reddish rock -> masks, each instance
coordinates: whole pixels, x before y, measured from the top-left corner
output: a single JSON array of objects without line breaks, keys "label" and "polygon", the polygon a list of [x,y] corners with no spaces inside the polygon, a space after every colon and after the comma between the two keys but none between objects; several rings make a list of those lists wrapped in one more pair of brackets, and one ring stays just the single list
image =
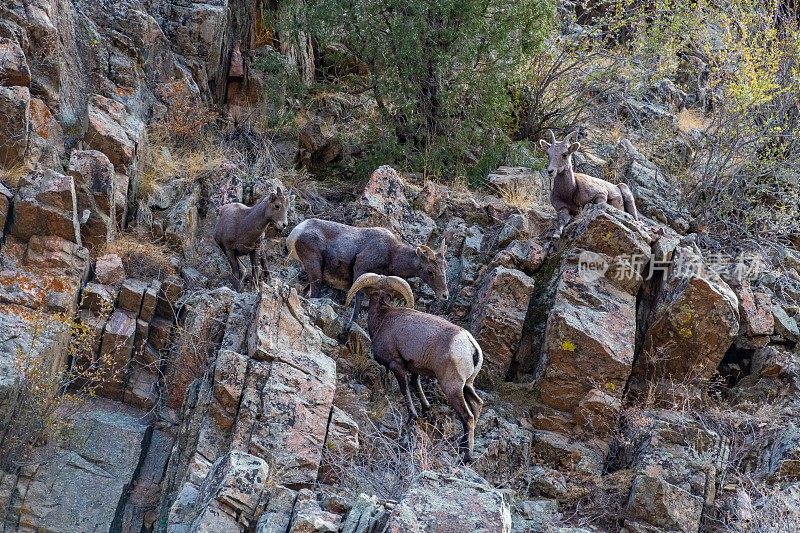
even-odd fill
[{"label": "reddish rock", "polygon": [[156,316],[169,319],[174,321],[177,311],[176,305],[184,287],[184,280],[180,276],[172,275],[163,280],[160,285],[160,289],[157,304],[155,311]]},{"label": "reddish rock", "polygon": [[7,86],[17,86],[30,87],[31,75],[24,53],[19,44],[7,38],[0,38],[0,85]]},{"label": "reddish rock", "polygon": [[125,171],[133,162],[137,151],[137,147],[142,135],[143,125],[129,114],[122,104],[96,94],[90,97],[88,109],[88,127],[85,138],[88,145],[105,154],[117,170]]},{"label": "reddish rock", "polygon": [[134,278],[128,278],[122,285],[119,293],[117,306],[120,308],[129,311],[137,316],[139,316],[142,305],[142,299],[149,286],[147,282]]},{"label": "reddish rock", "polygon": [[307,489],[303,489],[298,493],[297,500],[294,507],[292,517],[292,523],[288,533],[338,533],[341,520],[340,515],[323,510],[314,493]]},{"label": "reddish rock", "polygon": [[443,187],[431,181],[427,181],[414,200],[414,207],[421,210],[431,217],[435,219],[442,215],[447,207],[447,201],[449,197],[449,192]]},{"label": "reddish rock", "polygon": [[143,367],[137,364],[133,364],[128,376],[124,394],[123,403],[147,411],[153,408],[159,399],[158,380],[158,373],[156,369]]},{"label": "reddish rock", "polygon": [[131,357],[135,338],[136,326],[136,318],[125,311],[116,310],[110,316],[104,332],[100,352],[101,363],[103,364],[104,378],[98,394],[104,397],[119,401],[123,400],[128,367]]},{"label": "reddish rock", "polygon": [[77,203],[82,235],[87,247],[91,249],[101,247],[113,238],[116,228],[116,177],[113,166],[107,157],[101,152],[94,150],[74,150],[70,156],[69,173],[74,178],[77,195]]},{"label": "reddish rock", "polygon": [[532,276],[537,272],[544,262],[547,253],[543,246],[534,240],[514,240],[503,250],[497,253],[489,266],[502,266],[520,270],[526,274]]},{"label": "reddish rock", "polygon": [[[636,328],[636,296],[623,289],[607,278],[590,279],[583,275],[578,265],[572,265],[562,271],[547,323],[538,379],[541,400],[544,404],[566,413],[574,413],[590,392],[599,387],[607,394],[617,399],[621,398],[633,363]],[[616,412],[608,411],[606,416],[615,416]]]},{"label": "reddish rock", "polygon": [[92,312],[96,314],[100,314],[109,312],[113,309],[114,303],[114,295],[111,288],[98,283],[90,282],[83,288],[81,302],[81,308]]},{"label": "reddish rock", "polygon": [[149,360],[144,354],[149,335],[149,323],[138,317],[136,327],[136,331],[134,345],[134,356],[140,362],[146,365],[152,363],[154,360]]},{"label": "reddish rock", "polygon": [[399,234],[407,241],[416,246],[428,244],[431,236],[436,227],[435,223],[427,214],[414,210],[405,194],[405,184],[394,168],[387,166],[382,166],[373,172],[359,202],[359,206],[355,215],[357,226],[381,226],[392,230]]},{"label": "reddish rock", "polygon": [[140,316],[145,321],[150,322],[155,315],[158,299],[161,288],[161,283],[157,280],[152,280],[148,288],[142,296],[142,302]]},{"label": "reddish rock", "polygon": [[510,504],[500,492],[477,480],[464,480],[427,471],[421,473],[419,478],[390,514],[385,533],[400,533],[430,531],[439,531],[445,524],[448,531],[483,533],[510,533],[512,524],[511,519]]},{"label": "reddish rock", "polygon": [[588,434],[592,434],[604,439],[609,437],[614,426],[621,408],[621,398],[617,395],[613,395],[597,389],[591,389],[580,402],[573,415],[575,424]]},{"label": "reddish rock", "polygon": [[125,280],[125,271],[123,263],[120,257],[115,254],[108,254],[100,257],[96,260],[95,267],[95,277],[98,282],[107,285],[119,288]]},{"label": "reddish rock", "polygon": [[161,351],[167,350],[169,347],[170,336],[172,331],[173,323],[171,320],[162,318],[155,318],[150,323],[148,338],[149,342],[156,350]]},{"label": "reddish rock", "polygon": [[654,383],[663,382],[657,400],[663,400],[668,404],[674,401],[682,401],[680,397],[673,398],[670,390],[680,394],[681,389],[672,384],[683,384],[690,397],[695,397],[702,386],[715,372],[724,355],[738,333],[739,325],[738,299],[728,285],[711,269],[703,268],[702,258],[689,247],[680,245],[674,251],[673,260],[657,295],[651,313],[641,353],[633,373],[635,389],[644,392],[648,382]]},{"label": "reddish rock", "polygon": [[34,235],[29,240],[25,251],[24,264],[31,269],[37,269],[62,273],[69,277],[75,277],[82,280],[88,275],[89,259],[88,250],[70,241],[57,236],[44,236]]},{"label": "reddish rock", "polygon": [[[28,88],[19,86],[9,87],[0,86],[0,140],[0,166],[7,168],[12,168],[16,166],[25,164],[30,132],[30,93]],[[0,65],[0,73],[2,73],[2,65]]]},{"label": "reddish rock", "polygon": [[77,213],[76,194],[73,178],[50,170],[34,172],[21,180],[14,202],[14,217],[11,234],[26,242],[34,235],[52,235],[81,244]]},{"label": "reddish rock", "polygon": [[519,343],[530,297],[534,287],[534,281],[522,272],[498,266],[486,274],[473,303],[469,322],[470,330],[478,341],[484,353],[483,376],[495,380],[504,380],[506,376]]},{"label": "reddish rock", "polygon": [[739,333],[746,336],[751,337],[767,336],[772,334],[774,330],[774,320],[771,309],[772,304],[770,295],[764,292],[753,292],[748,281],[746,280],[741,284],[730,285],[739,300],[739,310],[741,325]]},{"label": "reddish rock", "polygon": [[255,456],[269,453],[283,466],[282,481],[290,485],[309,485],[315,482],[318,472],[336,385],[336,364],[322,349],[333,349],[332,341],[306,315],[296,291],[284,285],[264,287],[249,338],[249,355],[256,360],[271,362],[267,375],[252,373],[248,378],[241,404],[234,440],[243,443]]}]

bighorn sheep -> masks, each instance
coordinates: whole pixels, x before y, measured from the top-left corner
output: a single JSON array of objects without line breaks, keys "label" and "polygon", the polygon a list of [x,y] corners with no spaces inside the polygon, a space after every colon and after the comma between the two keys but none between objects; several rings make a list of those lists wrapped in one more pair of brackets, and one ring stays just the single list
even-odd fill
[{"label": "bighorn sheep", "polygon": [[[377,227],[360,228],[320,219],[307,219],[295,227],[287,238],[288,256],[299,260],[307,274],[310,285],[309,296],[313,298],[319,297],[323,281],[334,288],[347,290],[355,279],[368,272],[399,276],[404,278],[419,277],[435,291],[437,298],[446,300],[449,296],[446,277],[445,242],[443,238],[439,251],[435,252],[426,245],[414,248],[388,229]],[[357,315],[363,296],[358,296],[358,305],[354,309],[353,320]]]},{"label": "bighorn sheep", "polygon": [[287,218],[288,207],[291,199],[279,186],[277,191],[266,195],[255,205],[251,207],[236,202],[223,205],[220,209],[219,216],[214,231],[214,239],[222,250],[229,262],[236,281],[237,290],[241,288],[241,270],[237,257],[249,254],[250,258],[253,280],[257,279],[257,257],[262,269],[266,272],[266,264],[263,256],[257,253],[261,238],[268,224],[272,223],[281,231],[288,225]]},{"label": "bighorn sheep", "polygon": [[[347,295],[346,305],[350,305],[354,296],[362,291],[368,291],[370,300],[368,319],[368,331],[371,338],[374,359],[393,373],[397,379],[409,411],[409,423],[418,416],[409,390],[409,379],[420,402],[423,413],[429,409],[430,405],[421,387],[420,375],[435,376],[450,405],[462,422],[463,432],[459,444],[464,453],[464,462],[473,462],[474,429],[481,412],[483,402],[475,390],[473,383],[481,368],[483,360],[482,350],[470,333],[440,317],[414,310],[414,296],[408,283],[400,277],[366,273],[357,278]],[[407,309],[392,306],[392,299],[395,295],[404,298]]]},{"label": "bighorn sheep", "polygon": [[580,143],[571,141],[576,132],[569,133],[561,142],[556,141],[554,133],[550,131],[552,144],[542,139],[539,146],[548,153],[548,174],[554,179],[550,202],[558,214],[557,227],[552,237],[557,240],[572,216],[576,215],[588,203],[607,203],[632,215],[634,219],[639,219],[633,196],[630,189],[625,183],[615,184],[584,174],[574,172],[572,162],[572,154],[580,148]]}]

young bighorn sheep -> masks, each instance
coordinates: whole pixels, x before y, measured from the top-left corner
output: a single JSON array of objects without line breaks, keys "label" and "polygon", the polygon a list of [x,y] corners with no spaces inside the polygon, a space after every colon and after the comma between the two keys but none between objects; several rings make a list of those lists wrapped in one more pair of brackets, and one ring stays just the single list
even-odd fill
[{"label": "young bighorn sheep", "polygon": [[592,203],[596,204],[607,203],[632,215],[634,219],[639,219],[633,196],[630,189],[625,183],[615,184],[584,174],[573,172],[572,154],[580,148],[580,142],[571,142],[576,132],[569,133],[561,142],[556,141],[554,133],[550,131],[552,144],[542,139],[539,144],[548,154],[548,174],[554,179],[550,202],[558,214],[557,227],[552,237],[557,240],[572,216],[576,215],[586,205]]},{"label": "young bighorn sheep", "polygon": [[[345,290],[349,288],[355,279],[367,272],[399,276],[405,278],[419,277],[434,290],[438,299],[446,300],[449,296],[446,275],[446,245],[443,238],[439,251],[435,252],[427,246],[413,247],[388,229],[377,227],[360,228],[320,219],[307,219],[295,227],[287,238],[288,256],[299,260],[307,274],[310,285],[309,296],[313,298],[319,297],[323,282],[335,288]],[[359,295],[352,319],[356,317],[363,296]]]},{"label": "young bighorn sheep", "polygon": [[214,238],[229,261],[238,291],[241,287],[241,269],[237,257],[249,254],[250,258],[253,281],[257,280],[257,263],[261,266],[262,270],[266,271],[266,265],[263,255],[258,253],[258,249],[262,235],[268,224],[272,224],[280,230],[285,229],[288,224],[287,217],[290,198],[279,186],[276,192],[266,195],[255,205],[251,207],[236,202],[223,205],[220,209],[219,216],[214,231]]},{"label": "young bighorn sheep", "polygon": [[[435,377],[444,393],[463,425],[463,434],[459,442],[466,463],[473,461],[474,432],[483,404],[473,385],[482,365],[483,357],[481,348],[470,333],[440,317],[414,310],[414,296],[408,283],[400,277],[366,273],[357,278],[347,295],[346,306],[362,291],[369,292],[368,332],[371,338],[374,359],[395,374],[409,411],[409,423],[418,416],[409,390],[409,379],[424,413],[431,407],[420,385],[420,375]],[[405,300],[406,308],[393,307],[392,300],[395,295]]]}]

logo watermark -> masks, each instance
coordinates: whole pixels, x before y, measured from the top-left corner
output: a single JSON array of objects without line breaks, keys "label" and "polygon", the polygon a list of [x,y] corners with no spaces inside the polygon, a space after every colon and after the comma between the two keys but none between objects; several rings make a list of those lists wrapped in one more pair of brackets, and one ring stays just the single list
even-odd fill
[{"label": "logo watermark", "polygon": [[766,265],[760,255],[755,253],[743,253],[736,257],[728,256],[720,253],[708,255],[704,258],[697,255],[685,256],[678,262],[671,260],[658,260],[642,254],[632,254],[611,259],[607,256],[588,251],[582,251],[578,257],[578,273],[584,281],[593,282],[605,276],[618,281],[632,280],[635,276],[640,275],[646,280],[653,279],[657,274],[664,275],[670,272],[679,277],[706,277],[713,273],[741,283],[747,280],[757,278],[764,270]]}]

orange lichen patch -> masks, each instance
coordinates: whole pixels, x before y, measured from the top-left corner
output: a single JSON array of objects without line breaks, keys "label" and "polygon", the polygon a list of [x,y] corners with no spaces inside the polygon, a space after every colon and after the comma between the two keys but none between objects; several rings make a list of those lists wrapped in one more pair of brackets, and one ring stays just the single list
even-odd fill
[{"label": "orange lichen patch", "polygon": [[47,292],[68,292],[77,290],[77,281],[71,278],[57,277],[45,277],[42,279],[44,288]]},{"label": "orange lichen patch", "polygon": [[19,272],[7,271],[2,271],[0,274],[0,294],[7,293],[6,301],[23,304],[27,306],[37,308],[41,307],[45,297],[45,292],[41,285],[41,280],[33,278]]},{"label": "orange lichen patch", "polygon": [[3,304],[3,312],[4,314],[16,316],[25,320],[33,320],[41,316],[40,312],[34,310],[28,307],[16,304]]},{"label": "orange lichen patch", "polygon": [[49,139],[50,133],[50,125],[53,119],[51,112],[45,103],[39,99],[32,99],[30,103],[31,122],[36,133],[44,139]]},{"label": "orange lichen patch", "polygon": [[39,309],[44,305],[47,295],[55,292],[66,293],[77,293],[79,281],[68,277],[58,276],[32,276],[25,272],[5,270],[0,272],[0,295],[6,294],[5,300],[11,302],[35,309]]},{"label": "orange lichen patch", "polygon": [[118,96],[127,97],[131,96],[135,93],[135,89],[132,87],[126,87],[118,86],[114,89]]}]

